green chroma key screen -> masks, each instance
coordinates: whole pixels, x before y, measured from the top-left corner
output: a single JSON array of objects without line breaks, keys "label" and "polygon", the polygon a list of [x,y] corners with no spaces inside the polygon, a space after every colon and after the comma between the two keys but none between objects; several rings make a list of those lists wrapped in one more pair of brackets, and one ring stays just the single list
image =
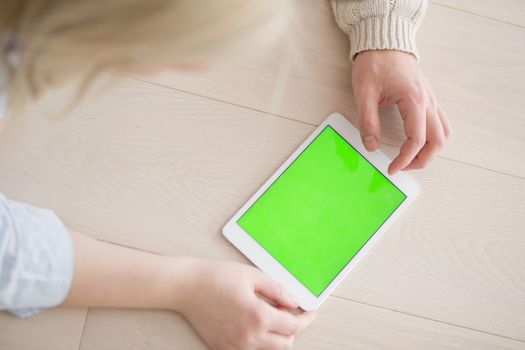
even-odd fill
[{"label": "green chroma key screen", "polygon": [[327,126],[246,212],[237,223],[307,288],[318,297],[323,291],[404,200],[406,196],[360,154],[331,127]]}]

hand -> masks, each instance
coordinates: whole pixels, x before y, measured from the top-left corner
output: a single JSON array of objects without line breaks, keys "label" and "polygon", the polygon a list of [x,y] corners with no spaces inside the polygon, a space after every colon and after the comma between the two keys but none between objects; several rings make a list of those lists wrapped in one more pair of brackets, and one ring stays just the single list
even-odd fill
[{"label": "hand", "polygon": [[[182,302],[176,308],[191,324],[208,345],[213,349],[291,349],[293,344],[295,335],[312,323],[317,314],[310,312],[299,312],[297,305],[282,287],[257,269],[244,264],[202,260],[190,258],[189,269],[191,276],[186,284]],[[276,306],[271,305],[260,296],[272,301]]]},{"label": "hand", "polygon": [[311,323],[316,317],[315,313],[302,313],[288,294],[276,283],[257,269],[248,265],[174,256],[164,256],[103,242],[75,232],[71,232],[75,255],[75,263],[72,285],[62,306],[169,309],[180,312],[186,318],[209,346],[214,349],[288,349],[292,347],[295,335]]},{"label": "hand", "polygon": [[400,170],[416,169],[426,167],[444,145],[451,132],[450,124],[445,114],[439,107],[427,81],[420,70],[416,60],[411,54],[393,50],[376,50],[360,52],[355,58],[352,71],[352,83],[357,105],[359,120],[359,126],[363,142],[368,151],[375,151],[379,145],[380,135],[380,124],[378,108],[390,105],[397,104],[399,111],[404,122],[404,128],[407,138],[401,147],[399,155],[393,160],[389,167],[388,172],[393,175]]}]

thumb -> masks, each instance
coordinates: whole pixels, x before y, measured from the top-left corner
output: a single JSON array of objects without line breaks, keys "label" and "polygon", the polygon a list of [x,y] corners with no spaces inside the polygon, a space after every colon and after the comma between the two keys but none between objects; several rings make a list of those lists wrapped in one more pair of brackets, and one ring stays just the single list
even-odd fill
[{"label": "thumb", "polygon": [[359,101],[358,105],[359,127],[363,144],[368,151],[374,151],[379,147],[380,133],[380,124],[378,106],[378,99],[375,98],[375,94],[369,94],[361,97],[362,101]]},{"label": "thumb", "polygon": [[294,309],[298,307],[297,303],[289,293],[279,284],[261,272],[260,275],[261,275],[255,282],[255,292],[259,293],[262,296],[274,302],[278,305],[290,309]]}]

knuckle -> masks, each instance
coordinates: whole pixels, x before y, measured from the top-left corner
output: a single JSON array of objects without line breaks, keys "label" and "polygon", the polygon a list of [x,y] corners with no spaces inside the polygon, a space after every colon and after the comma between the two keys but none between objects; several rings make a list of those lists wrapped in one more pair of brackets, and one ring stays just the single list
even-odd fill
[{"label": "knuckle", "polygon": [[437,116],[438,114],[438,104],[437,100],[431,91],[430,93],[428,93],[427,101],[430,108]]},{"label": "knuckle", "polygon": [[236,343],[239,347],[244,348],[242,349],[247,348],[252,344],[253,340],[253,338],[250,332],[246,329],[243,330],[237,334]]},{"label": "knuckle", "polygon": [[439,149],[443,148],[446,142],[446,136],[444,135],[439,137],[434,140],[434,146],[438,149]]},{"label": "knuckle", "polygon": [[286,328],[286,335],[290,337],[295,335],[298,334],[299,330],[299,327],[295,324],[288,324]]},{"label": "knuckle", "polygon": [[426,142],[426,138],[422,135],[417,135],[412,138],[413,140],[413,142],[418,149],[420,149],[424,146]]},{"label": "knuckle", "polygon": [[263,312],[258,309],[259,308],[255,308],[251,311],[250,316],[250,318],[252,326],[257,329],[263,329],[266,323],[266,318]]},{"label": "knuckle", "polygon": [[449,140],[453,133],[453,131],[451,127],[450,126],[446,126],[444,129],[444,135],[446,140]]},{"label": "knuckle", "polygon": [[418,87],[417,87],[413,89],[410,94],[411,95],[411,99],[415,105],[416,104],[418,106],[424,106],[426,103],[426,96],[422,89],[421,89]]}]

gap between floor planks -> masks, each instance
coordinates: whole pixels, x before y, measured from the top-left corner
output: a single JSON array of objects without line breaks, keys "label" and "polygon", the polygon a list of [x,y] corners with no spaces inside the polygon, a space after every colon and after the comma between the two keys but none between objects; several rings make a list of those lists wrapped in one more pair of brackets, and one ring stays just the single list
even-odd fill
[{"label": "gap between floor planks", "polygon": [[[479,333],[488,335],[507,339],[525,344],[524,340],[516,338],[482,330],[476,328],[459,325],[454,323],[432,318],[426,316],[395,309],[382,306],[336,295],[330,295],[329,297],[360,304],[375,308],[400,314],[423,319],[441,324],[460,328]],[[159,254],[156,252],[136,247],[107,240],[99,240],[101,241],[123,247],[153,254]],[[88,308],[86,312],[85,318],[82,326],[82,330],[79,342],[78,350],[81,348],[82,342],[90,308]]]},{"label": "gap between floor planks", "polygon": [[525,26],[515,23],[509,22],[505,20],[493,17],[488,16],[474,12],[464,9],[459,8],[433,1],[430,1],[433,5],[442,7],[457,11],[465,14],[482,18],[489,20],[495,21],[501,23],[515,27],[523,29],[525,29]]},{"label": "gap between floor planks", "polygon": [[[132,76],[124,76],[127,78],[151,85],[169,89],[182,93],[202,98],[221,103],[268,115],[312,126],[317,127],[316,123],[311,123],[271,112],[267,112],[253,107],[238,104],[212,97],[174,87],[164,84],[139,78]],[[495,169],[489,168],[474,164],[438,155],[437,157],[446,160],[472,167],[492,172],[501,175],[507,176],[525,181],[525,177],[500,171]],[[398,147],[396,145],[382,141],[379,143],[393,147]]]},{"label": "gap between floor planks", "polygon": [[[80,350],[82,345],[83,340],[87,322],[89,311],[90,313],[90,309],[89,306],[86,310],[85,316],[83,321],[82,323],[82,327],[81,332],[78,343],[77,350]],[[114,244],[113,242],[112,244]],[[130,246],[129,248],[131,248]]]},{"label": "gap between floor planks", "polygon": [[[430,321],[465,329],[476,332],[520,342],[525,343],[523,340],[473,328],[467,327],[444,321],[431,318],[424,316],[380,306],[339,296],[333,295],[331,297],[372,307],[402,314],[414,317],[425,319]],[[317,126],[317,125],[278,114],[264,111],[251,107],[228,102],[215,98],[157,83],[146,80],[133,77],[127,77],[145,83],[171,89],[180,92],[204,98],[211,100],[262,113],[312,126]],[[522,25],[508,22],[504,20],[479,14],[471,11],[454,7],[437,2],[431,1],[432,4],[464,13],[470,15],[494,21],[515,27],[525,29]],[[496,173],[502,175],[525,180],[523,177],[476,165],[442,156],[437,156],[440,158],[473,167]],[[78,345],[78,349],[80,350],[90,309],[88,308],[86,312],[82,327],[82,330]],[[121,246],[142,251],[147,251],[142,249],[113,242],[108,242]],[[381,142],[386,145],[396,146],[388,143]]]}]

